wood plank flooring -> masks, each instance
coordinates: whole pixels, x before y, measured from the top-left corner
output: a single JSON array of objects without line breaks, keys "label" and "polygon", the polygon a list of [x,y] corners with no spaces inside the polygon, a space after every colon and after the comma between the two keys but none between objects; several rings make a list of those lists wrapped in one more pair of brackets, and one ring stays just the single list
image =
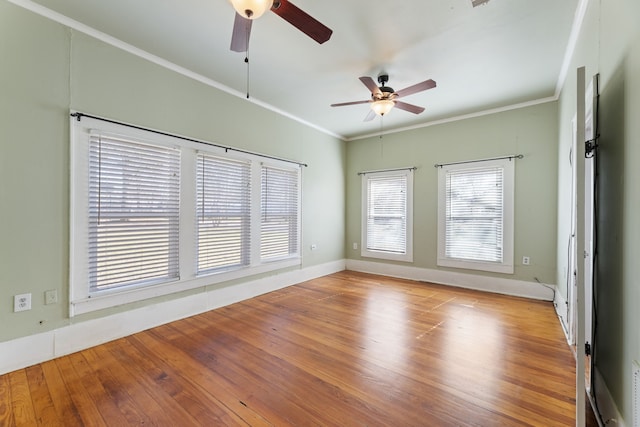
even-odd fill
[{"label": "wood plank flooring", "polygon": [[184,426],[575,426],[575,361],[550,303],[489,294],[347,271],[306,282],[220,309],[145,331],[113,342],[0,376],[0,426],[120,426],[137,425]]}]

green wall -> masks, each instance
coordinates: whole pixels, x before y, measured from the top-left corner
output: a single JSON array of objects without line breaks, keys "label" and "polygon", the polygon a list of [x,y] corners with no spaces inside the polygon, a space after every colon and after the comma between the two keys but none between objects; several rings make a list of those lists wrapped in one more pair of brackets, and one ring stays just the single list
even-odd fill
[{"label": "green wall", "polygon": [[[309,163],[303,170],[303,268],[344,259],[345,143],[309,127],[135,56],[4,1],[0,3],[0,144],[0,342],[68,325],[69,205],[69,113],[71,109],[234,147]],[[13,314],[13,295],[32,292],[32,310]],[[60,302],[54,305],[44,305],[44,292],[51,289],[58,290]],[[151,300],[91,315],[97,316],[155,302]],[[309,249],[311,242],[318,246],[312,253]],[[80,316],[73,319],[76,323],[87,317]],[[204,288],[188,292],[204,292]],[[161,299],[177,298],[179,294]]]},{"label": "green wall", "polygon": [[[637,163],[640,159],[640,3],[636,0],[602,0],[590,1],[571,66],[559,100],[559,158],[559,248],[566,244],[570,221],[566,211],[570,173],[568,164],[562,161],[571,144],[571,121],[575,111],[576,67],[585,66],[587,78],[600,73],[600,136],[598,154],[598,194],[596,274],[597,278],[597,319],[595,363],[627,425],[632,425],[632,361],[640,359],[640,285],[638,281],[640,274],[640,221],[640,193],[638,189],[640,170]],[[558,250],[558,273],[561,277],[567,264]]]},{"label": "green wall", "polygon": [[[347,148],[347,237],[345,250],[349,259],[361,259],[359,250],[353,250],[352,243],[361,243],[361,178],[356,174],[360,171],[417,166],[414,181],[414,261],[410,266],[437,270],[437,172],[435,164],[517,154],[524,154],[524,158],[516,161],[515,170],[514,275],[460,270],[456,271],[529,281],[556,284],[556,257],[557,103],[551,102],[533,106],[387,135],[349,142]],[[529,266],[522,265],[522,256],[529,256],[532,262]]]}]

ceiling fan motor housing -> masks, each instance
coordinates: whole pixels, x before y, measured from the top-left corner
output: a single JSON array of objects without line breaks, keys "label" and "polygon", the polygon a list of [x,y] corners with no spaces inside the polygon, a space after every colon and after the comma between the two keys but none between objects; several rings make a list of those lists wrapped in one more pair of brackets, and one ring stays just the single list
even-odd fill
[{"label": "ceiling fan motor housing", "polygon": [[381,86],[383,86],[389,81],[389,77],[388,74],[382,73],[380,74],[379,74],[377,78],[378,82]]},{"label": "ceiling fan motor housing", "polygon": [[377,79],[379,84],[381,85],[379,88],[381,92],[381,96],[375,97],[373,98],[382,99],[388,99],[395,93],[394,89],[385,85],[388,81],[390,77],[386,74],[380,74]]}]

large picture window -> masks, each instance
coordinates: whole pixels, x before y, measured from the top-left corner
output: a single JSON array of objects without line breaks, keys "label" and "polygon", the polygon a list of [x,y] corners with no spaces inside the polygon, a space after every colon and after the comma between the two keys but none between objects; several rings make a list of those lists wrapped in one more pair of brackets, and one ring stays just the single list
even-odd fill
[{"label": "large picture window", "polygon": [[412,247],[413,221],[412,217],[413,195],[413,169],[408,170],[381,172],[369,172],[362,175],[362,235],[361,256],[368,257],[412,262]]},{"label": "large picture window", "polygon": [[71,121],[71,228],[70,315],[74,315],[293,266],[300,265],[301,181],[300,165],[230,149],[85,116]]},{"label": "large picture window", "polygon": [[445,266],[508,273],[513,273],[513,212],[514,162],[511,158],[443,166],[439,169],[438,234],[438,265]]}]

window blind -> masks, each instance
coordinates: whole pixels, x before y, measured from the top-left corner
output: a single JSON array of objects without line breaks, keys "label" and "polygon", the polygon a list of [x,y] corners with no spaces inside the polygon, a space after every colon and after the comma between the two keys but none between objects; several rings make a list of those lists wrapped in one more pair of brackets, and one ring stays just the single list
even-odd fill
[{"label": "window blind", "polygon": [[490,262],[503,262],[503,227],[504,169],[499,167],[473,169],[453,170],[446,173],[445,190],[446,209],[445,226],[446,234],[445,253],[448,258]]},{"label": "window blind", "polygon": [[367,226],[366,230],[367,236],[366,242],[368,250],[398,253],[405,253],[407,246],[407,175],[391,176],[367,177]]},{"label": "window blind", "polygon": [[251,187],[250,162],[225,159],[200,153],[197,157],[197,191],[196,209],[197,227],[197,273],[200,274],[246,266],[250,264]]},{"label": "window blind", "polygon": [[180,153],[177,149],[148,145],[137,141],[101,134],[91,134],[89,140],[89,293],[140,285],[150,285],[174,280],[179,277],[178,264],[179,192]]},{"label": "window blind", "polygon": [[281,169],[262,165],[261,177],[261,236],[260,253],[261,259],[265,260],[289,257],[298,254],[299,250],[299,169]]}]

